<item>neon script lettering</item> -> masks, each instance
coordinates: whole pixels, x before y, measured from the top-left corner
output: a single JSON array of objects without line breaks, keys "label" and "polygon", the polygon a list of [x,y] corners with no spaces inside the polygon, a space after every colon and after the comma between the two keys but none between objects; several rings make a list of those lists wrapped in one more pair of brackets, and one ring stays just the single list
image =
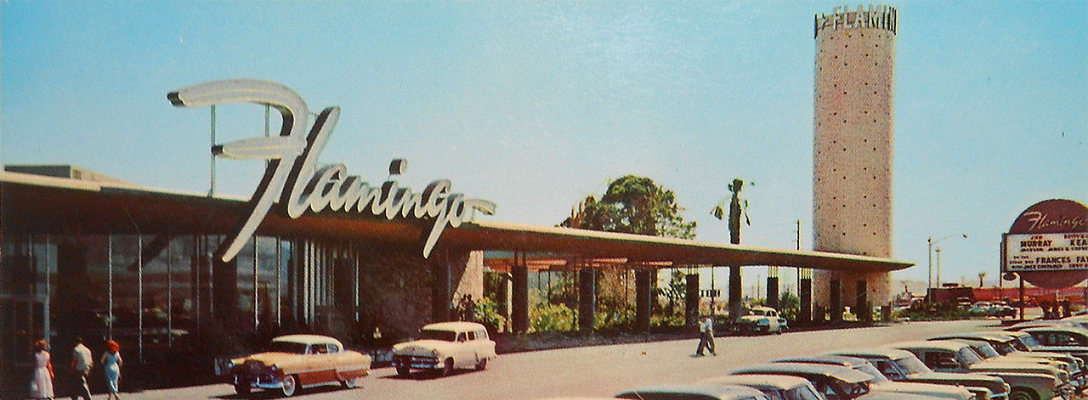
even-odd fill
[{"label": "neon script lettering", "polygon": [[308,210],[317,214],[325,210],[382,216],[390,220],[396,217],[434,220],[423,247],[423,256],[427,258],[446,226],[458,227],[464,221],[471,219],[476,210],[492,216],[497,206],[488,200],[466,198],[463,194],[451,193],[449,180],[436,180],[417,194],[406,188],[400,188],[394,180],[375,187],[356,176],[347,176],[347,169],[342,163],[318,167],[317,162],[339,118],[340,107],[330,107],[323,110],[305,136],[309,108],[305,102],[290,88],[271,82],[256,80],[220,80],[194,85],[169,93],[167,97],[174,106],[186,107],[245,102],[271,106],[282,114],[282,126],[278,136],[251,138],[215,146],[211,149],[216,156],[238,159],[261,159],[269,161],[262,179],[250,201],[251,213],[236,229],[235,237],[218,250],[216,255],[224,261],[232,260],[254,234],[274,203],[279,203],[290,218],[298,218]]},{"label": "neon script lettering", "polygon": [[1055,227],[1059,227],[1073,231],[1084,228],[1086,223],[1085,220],[1078,216],[1068,217],[1070,216],[1060,215],[1056,218],[1052,218],[1047,214],[1037,211],[1032,211],[1023,214],[1024,218],[1031,223],[1029,231],[1048,229]]}]

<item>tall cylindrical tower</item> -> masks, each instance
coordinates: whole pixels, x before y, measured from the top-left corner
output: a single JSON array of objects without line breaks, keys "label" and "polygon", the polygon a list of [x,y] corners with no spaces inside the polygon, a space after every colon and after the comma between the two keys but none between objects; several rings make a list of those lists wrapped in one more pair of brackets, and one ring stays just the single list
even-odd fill
[{"label": "tall cylindrical tower", "polygon": [[[816,15],[814,22],[816,49],[815,75],[814,162],[814,250],[891,258],[893,120],[895,41],[897,30],[897,9],[883,5],[861,5],[855,9],[836,7],[831,14]],[[890,273],[851,273],[827,271],[814,271],[815,302],[822,306],[842,305],[855,307],[861,317],[864,303],[884,306],[890,299]],[[840,289],[841,297],[832,295],[833,288]]]}]

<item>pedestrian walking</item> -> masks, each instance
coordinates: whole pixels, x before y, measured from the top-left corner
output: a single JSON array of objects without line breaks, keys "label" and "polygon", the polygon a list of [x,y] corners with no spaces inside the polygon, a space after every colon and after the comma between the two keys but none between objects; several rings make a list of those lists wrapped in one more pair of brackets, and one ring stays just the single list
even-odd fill
[{"label": "pedestrian walking", "polygon": [[115,399],[119,400],[119,381],[121,369],[123,362],[120,352],[120,347],[118,343],[112,339],[107,342],[107,351],[102,356],[100,360],[106,377],[108,395],[107,400]]},{"label": "pedestrian walking", "polygon": [[35,368],[30,387],[31,391],[30,396],[37,399],[50,399],[54,398],[54,391],[53,382],[55,376],[51,360],[51,355],[46,349],[47,345],[45,340],[37,340],[33,344],[35,363]]},{"label": "pedestrian walking", "polygon": [[714,340],[713,322],[712,317],[706,316],[700,324],[700,341],[696,352],[696,356],[704,356],[704,350],[709,350],[712,355],[717,356]]},{"label": "pedestrian walking", "polygon": [[87,379],[93,366],[92,352],[84,345],[81,337],[78,336],[74,338],[75,344],[72,351],[71,366],[73,373],[73,381],[75,389],[71,397],[74,400],[80,397],[85,400],[91,400],[91,396]]}]

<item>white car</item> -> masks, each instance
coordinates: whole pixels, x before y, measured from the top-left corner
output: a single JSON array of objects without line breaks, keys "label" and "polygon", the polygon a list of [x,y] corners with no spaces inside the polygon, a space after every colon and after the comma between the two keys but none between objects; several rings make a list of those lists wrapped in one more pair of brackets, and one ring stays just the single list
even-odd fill
[{"label": "white car", "polygon": [[486,328],[481,324],[469,322],[443,322],[424,326],[420,331],[420,339],[398,344],[393,347],[393,364],[400,376],[408,376],[412,369],[435,371],[444,376],[452,374],[455,369],[472,368],[479,370],[485,369],[489,360],[497,357],[494,341],[490,340]]},{"label": "white car", "polygon": [[781,334],[784,330],[788,329],[788,324],[787,320],[779,315],[776,309],[765,307],[758,307],[753,307],[744,315],[736,319],[732,328],[740,333],[754,334],[759,333],[764,333],[768,334],[773,333]]}]

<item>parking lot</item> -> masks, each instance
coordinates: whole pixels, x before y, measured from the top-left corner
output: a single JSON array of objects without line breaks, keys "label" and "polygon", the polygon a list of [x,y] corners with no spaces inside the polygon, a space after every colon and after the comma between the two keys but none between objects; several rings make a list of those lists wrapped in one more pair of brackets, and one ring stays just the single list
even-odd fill
[{"label": "parking lot", "polygon": [[[696,339],[562,349],[502,355],[483,371],[462,371],[448,377],[416,374],[408,378],[399,378],[393,368],[376,368],[361,389],[320,388],[303,391],[297,397],[308,399],[360,398],[409,400],[418,399],[534,399],[568,396],[610,396],[630,388],[669,383],[688,383],[721,375],[738,368],[780,358],[812,355],[845,348],[881,346],[888,343],[923,339],[942,334],[999,328],[995,320],[972,320],[943,322],[909,322],[880,327],[788,333],[768,336],[729,336],[716,338],[719,356],[695,357]],[[220,384],[195,387],[121,394],[127,400],[141,400],[206,398],[239,399],[230,385]],[[269,393],[255,393],[254,398],[279,398]]]}]

